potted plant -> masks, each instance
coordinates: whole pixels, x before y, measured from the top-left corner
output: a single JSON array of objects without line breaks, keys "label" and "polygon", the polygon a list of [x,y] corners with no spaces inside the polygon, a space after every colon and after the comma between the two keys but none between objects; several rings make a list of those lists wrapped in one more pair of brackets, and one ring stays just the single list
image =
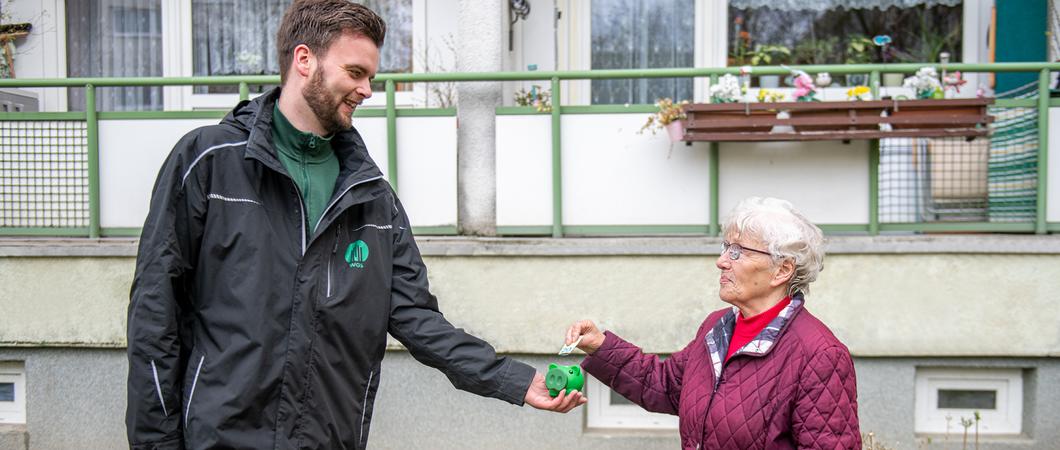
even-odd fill
[{"label": "potted plant", "polygon": [[725,74],[718,79],[717,83],[712,84],[709,89],[711,103],[733,103],[739,101],[743,93],[741,86],[737,77],[731,74]]},{"label": "potted plant", "polygon": [[[14,40],[27,36],[32,27],[29,23],[0,24],[0,78],[15,78],[14,65],[15,47]],[[8,20],[10,17],[4,12],[0,12],[0,20]]]},{"label": "potted plant", "polygon": [[792,50],[791,58],[794,64],[820,65],[829,63],[828,57],[836,53],[836,48],[839,42],[838,37],[833,36],[828,38],[818,39],[810,38],[797,43]]},{"label": "potted plant", "polygon": [[[897,49],[893,46],[892,38],[888,35],[877,35],[872,40],[875,46],[880,47],[880,53],[883,64],[887,64],[895,60],[897,56]],[[901,73],[884,73],[882,76],[882,82],[885,87],[896,87],[901,86],[905,75]]]},{"label": "potted plant", "polygon": [[944,97],[942,84],[939,80],[938,74],[934,67],[922,67],[912,76],[905,79],[903,86],[914,90],[916,94],[916,99],[940,99]]},{"label": "potted plant", "polygon": [[[788,59],[791,55],[791,50],[787,47],[782,45],[762,44],[757,44],[750,56],[751,65],[756,66],[762,66],[786,64]],[[780,75],[763,75],[759,77],[759,85],[763,88],[777,88],[780,84]]]},{"label": "potted plant", "polygon": [[538,85],[532,85],[529,93],[525,89],[521,89],[514,94],[514,101],[519,106],[529,107],[533,106],[537,112],[551,112],[551,91],[543,89]]},{"label": "potted plant", "polygon": [[659,130],[665,128],[671,141],[675,142],[683,140],[684,134],[683,121],[687,116],[685,112],[684,107],[690,103],[686,100],[675,103],[671,98],[662,98],[657,100],[655,104],[658,108],[658,111],[650,115],[645,123],[640,129],[639,133],[649,130],[654,134]]},{"label": "potted plant", "polygon": [[[845,55],[845,64],[866,64],[874,62],[872,53],[874,44],[872,40],[864,36],[856,35],[847,43]],[[846,81],[848,86],[868,85],[868,74],[847,74]]]},{"label": "potted plant", "polygon": [[728,58],[728,66],[741,66],[748,65],[753,52],[751,44],[751,35],[746,31],[739,31],[733,41]]}]

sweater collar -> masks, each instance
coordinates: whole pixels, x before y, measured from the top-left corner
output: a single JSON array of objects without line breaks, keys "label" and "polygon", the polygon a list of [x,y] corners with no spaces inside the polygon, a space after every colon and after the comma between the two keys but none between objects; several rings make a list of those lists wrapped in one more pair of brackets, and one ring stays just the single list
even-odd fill
[{"label": "sweater collar", "polygon": [[323,137],[310,132],[305,132],[298,129],[284,116],[276,102],[273,108],[273,137],[276,149],[287,157],[293,159],[300,159],[304,158],[306,162],[315,163],[327,161],[332,154],[331,140],[334,135]]},{"label": "sweater collar", "polygon": [[[747,354],[755,356],[764,356],[772,349],[781,336],[787,325],[801,308],[804,302],[803,294],[797,293],[791,297],[791,301],[785,306],[779,312],[760,333],[755,336],[753,340],[739,350],[736,354]],[[733,307],[723,315],[707,334],[704,338],[713,367],[716,383],[719,379],[726,358],[737,318],[740,314],[738,308]]]},{"label": "sweater collar", "polygon": [[743,317],[741,313],[737,310],[735,328],[745,330],[761,330],[765,328],[768,323],[778,316],[781,312],[791,301],[791,297],[786,297],[769,309],[751,317]]}]

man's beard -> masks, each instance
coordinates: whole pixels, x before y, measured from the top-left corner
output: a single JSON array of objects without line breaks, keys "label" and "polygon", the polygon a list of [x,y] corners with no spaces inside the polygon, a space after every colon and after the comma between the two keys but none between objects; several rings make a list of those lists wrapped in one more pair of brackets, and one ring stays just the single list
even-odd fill
[{"label": "man's beard", "polygon": [[324,84],[322,70],[317,70],[315,74],[310,78],[309,82],[302,90],[302,95],[310,108],[327,134],[331,134],[349,129],[352,125],[350,117],[345,117],[339,112],[339,108],[343,102],[341,98],[337,100],[332,99]]}]

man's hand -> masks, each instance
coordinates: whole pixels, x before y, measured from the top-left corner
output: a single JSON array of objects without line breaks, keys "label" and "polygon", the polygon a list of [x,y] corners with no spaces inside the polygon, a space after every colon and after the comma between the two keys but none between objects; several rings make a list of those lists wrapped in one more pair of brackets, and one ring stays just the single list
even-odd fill
[{"label": "man's hand", "polygon": [[524,399],[525,403],[538,409],[566,413],[578,406],[585,404],[588,400],[583,396],[581,392],[574,390],[568,394],[564,388],[556,397],[551,397],[545,384],[544,376],[539,372],[535,374]]}]

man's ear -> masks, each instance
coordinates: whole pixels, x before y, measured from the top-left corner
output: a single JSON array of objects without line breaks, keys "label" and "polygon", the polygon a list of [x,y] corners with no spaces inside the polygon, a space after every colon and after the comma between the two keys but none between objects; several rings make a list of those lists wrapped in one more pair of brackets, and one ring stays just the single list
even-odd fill
[{"label": "man's ear", "polygon": [[777,267],[773,278],[770,282],[770,286],[775,287],[788,284],[793,277],[795,270],[795,266],[793,258],[785,258]]},{"label": "man's ear", "polygon": [[293,68],[298,75],[308,78],[314,68],[316,62],[316,58],[306,44],[300,44],[293,50],[292,64]]}]

